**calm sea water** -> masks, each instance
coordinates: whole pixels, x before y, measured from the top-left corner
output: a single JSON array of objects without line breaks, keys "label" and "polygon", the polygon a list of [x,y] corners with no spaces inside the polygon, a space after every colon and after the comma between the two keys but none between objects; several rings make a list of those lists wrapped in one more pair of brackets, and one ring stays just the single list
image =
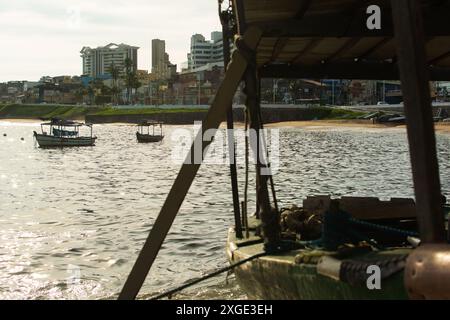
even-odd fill
[{"label": "calm sea water", "polygon": [[[173,144],[170,137],[176,126],[167,126],[163,142],[156,144],[138,144],[135,140],[135,127],[126,125],[95,125],[95,133],[99,138],[95,147],[44,150],[37,148],[31,133],[39,128],[38,124],[0,122],[0,295],[0,299],[111,299],[117,296],[147,236],[180,166],[170,160]],[[405,131],[401,129],[377,129],[310,127],[306,128],[282,128],[280,135],[280,170],[274,177],[281,205],[299,204],[306,195],[320,194],[391,197],[409,197],[413,194]],[[141,292],[141,297],[146,298],[157,292],[174,287],[226,264],[225,245],[227,230],[233,223],[228,170],[225,165],[208,165],[201,168],[151,272]],[[182,293],[179,297],[197,299],[242,299],[246,297],[232,276],[223,275]],[[450,198],[450,135],[437,134],[443,192]],[[243,185],[243,171],[240,165],[240,185]]]}]

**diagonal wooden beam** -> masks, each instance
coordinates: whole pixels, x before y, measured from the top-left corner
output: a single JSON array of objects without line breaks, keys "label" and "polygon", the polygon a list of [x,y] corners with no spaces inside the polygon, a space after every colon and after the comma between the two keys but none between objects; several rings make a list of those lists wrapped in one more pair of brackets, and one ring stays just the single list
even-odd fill
[{"label": "diagonal wooden beam", "polygon": [[446,52],[432,59],[428,62],[431,65],[433,65],[441,61],[450,57],[450,51],[449,51],[447,52]]},{"label": "diagonal wooden beam", "polygon": [[309,8],[312,2],[312,0],[303,0],[299,8],[299,9],[294,17],[294,19],[298,19],[296,20],[303,18],[303,17]]},{"label": "diagonal wooden beam", "polygon": [[308,52],[318,46],[322,40],[323,39],[315,38],[317,39],[312,39],[306,46],[306,47],[299,52],[292,60],[291,63],[294,64],[298,63],[303,56]]},{"label": "diagonal wooden beam", "polygon": [[381,39],[378,43],[370,48],[365,52],[361,54],[358,58],[361,60],[366,58],[388,43],[388,42],[392,40],[392,38],[388,37],[384,37],[386,38]]},{"label": "diagonal wooden beam", "polygon": [[276,61],[278,57],[285,47],[289,41],[289,38],[278,38],[275,45],[274,46],[272,54],[269,62],[271,62]]},{"label": "diagonal wooden beam", "polygon": [[[135,299],[140,290],[151,267],[156,258],[183,201],[196,175],[201,163],[191,163],[192,156],[195,158],[200,157],[200,160],[208,144],[203,141],[203,132],[210,129],[217,129],[222,121],[225,119],[227,110],[247,67],[248,63],[244,56],[240,51],[236,50],[233,54],[231,62],[228,67],[223,81],[217,92],[214,100],[203,122],[202,129],[198,134],[195,141],[192,145],[191,150],[180,170],[161,210],[139,255],[129,275],[119,296],[120,300],[128,300]],[[248,28],[244,36],[244,44],[251,50],[255,50],[263,32],[256,28]]]},{"label": "diagonal wooden beam", "polygon": [[232,0],[233,7],[233,11],[236,17],[237,23],[238,34],[243,35],[248,27],[246,21],[245,12],[244,1],[242,0]]},{"label": "diagonal wooden beam", "polygon": [[356,45],[357,44],[358,44],[361,39],[359,38],[351,38],[345,42],[340,48],[328,57],[325,59],[325,63],[327,63],[339,58],[341,56]]},{"label": "diagonal wooden beam", "polygon": [[407,124],[407,130],[414,186],[418,224],[422,243],[437,243],[446,241],[443,215],[439,171],[436,149],[436,144],[430,94],[429,83],[430,76],[428,70],[425,49],[425,38],[423,26],[423,18],[419,0],[391,0],[392,11],[395,33],[398,60]]}]

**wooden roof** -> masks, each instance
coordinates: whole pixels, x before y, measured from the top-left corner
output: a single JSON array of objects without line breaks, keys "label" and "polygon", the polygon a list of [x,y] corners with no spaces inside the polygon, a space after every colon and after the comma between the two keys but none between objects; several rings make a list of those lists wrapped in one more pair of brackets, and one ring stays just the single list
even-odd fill
[{"label": "wooden roof", "polygon": [[81,123],[83,122],[78,122],[71,120],[55,118],[51,118],[53,119],[50,119],[50,122],[44,123],[41,124],[44,125],[51,126],[49,125],[57,126],[74,127],[87,126],[91,126],[91,124]]},{"label": "wooden roof", "polygon": [[161,121],[151,120],[142,120],[139,124],[138,122],[138,126],[149,126],[160,125],[165,124]]},{"label": "wooden roof", "polygon": [[[396,50],[389,0],[234,0],[234,9],[241,34],[248,26],[256,25],[263,29],[263,37],[257,49],[257,63],[261,70],[262,76],[325,77],[333,78],[337,76],[350,78],[397,79]],[[426,38],[426,49],[432,78],[439,80],[450,79],[450,1],[440,0],[422,0]],[[381,30],[369,30],[365,24],[370,15],[366,13],[367,7],[375,4],[381,7]]]}]

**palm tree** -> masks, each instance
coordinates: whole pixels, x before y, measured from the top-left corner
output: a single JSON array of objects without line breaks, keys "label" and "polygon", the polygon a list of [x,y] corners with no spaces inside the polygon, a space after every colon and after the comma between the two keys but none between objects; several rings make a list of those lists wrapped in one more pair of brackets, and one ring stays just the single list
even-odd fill
[{"label": "palm tree", "polygon": [[135,90],[135,93],[139,87],[141,87],[142,84],[141,83],[138,79],[136,75],[137,74],[134,74],[133,79],[131,84],[131,88]]},{"label": "palm tree", "polygon": [[85,96],[89,94],[88,93],[86,89],[87,88],[81,87],[79,89],[75,91],[75,95],[76,99],[82,103],[86,102],[85,101]]},{"label": "palm tree", "polygon": [[289,88],[290,94],[294,104],[299,97],[299,93],[301,88],[301,81],[299,80],[293,80],[289,82]]},{"label": "palm tree", "polygon": [[118,80],[120,75],[120,71],[119,67],[117,67],[112,63],[109,68],[109,72],[111,75],[113,82],[111,91],[112,95],[112,101],[116,104],[118,104],[118,94],[120,91],[119,87],[118,86]]},{"label": "palm tree", "polygon": [[133,64],[132,60],[128,57],[124,60],[125,72],[124,79],[127,91],[127,100],[130,104],[131,92],[134,80],[133,73],[134,75]]}]

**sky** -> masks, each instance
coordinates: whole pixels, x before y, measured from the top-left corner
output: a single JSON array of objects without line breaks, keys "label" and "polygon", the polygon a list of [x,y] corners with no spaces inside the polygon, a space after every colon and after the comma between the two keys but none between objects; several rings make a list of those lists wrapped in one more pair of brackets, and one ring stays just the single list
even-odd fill
[{"label": "sky", "polygon": [[158,38],[166,41],[166,50],[172,63],[177,63],[180,70],[181,63],[187,61],[191,34],[202,33],[208,40],[212,31],[221,30],[218,14],[217,0],[43,0],[0,0],[0,82],[15,80],[38,81],[41,76],[80,75],[82,71],[80,51],[84,46],[96,47],[114,43],[123,43],[140,47],[138,51],[138,69],[151,70],[151,39]]}]

